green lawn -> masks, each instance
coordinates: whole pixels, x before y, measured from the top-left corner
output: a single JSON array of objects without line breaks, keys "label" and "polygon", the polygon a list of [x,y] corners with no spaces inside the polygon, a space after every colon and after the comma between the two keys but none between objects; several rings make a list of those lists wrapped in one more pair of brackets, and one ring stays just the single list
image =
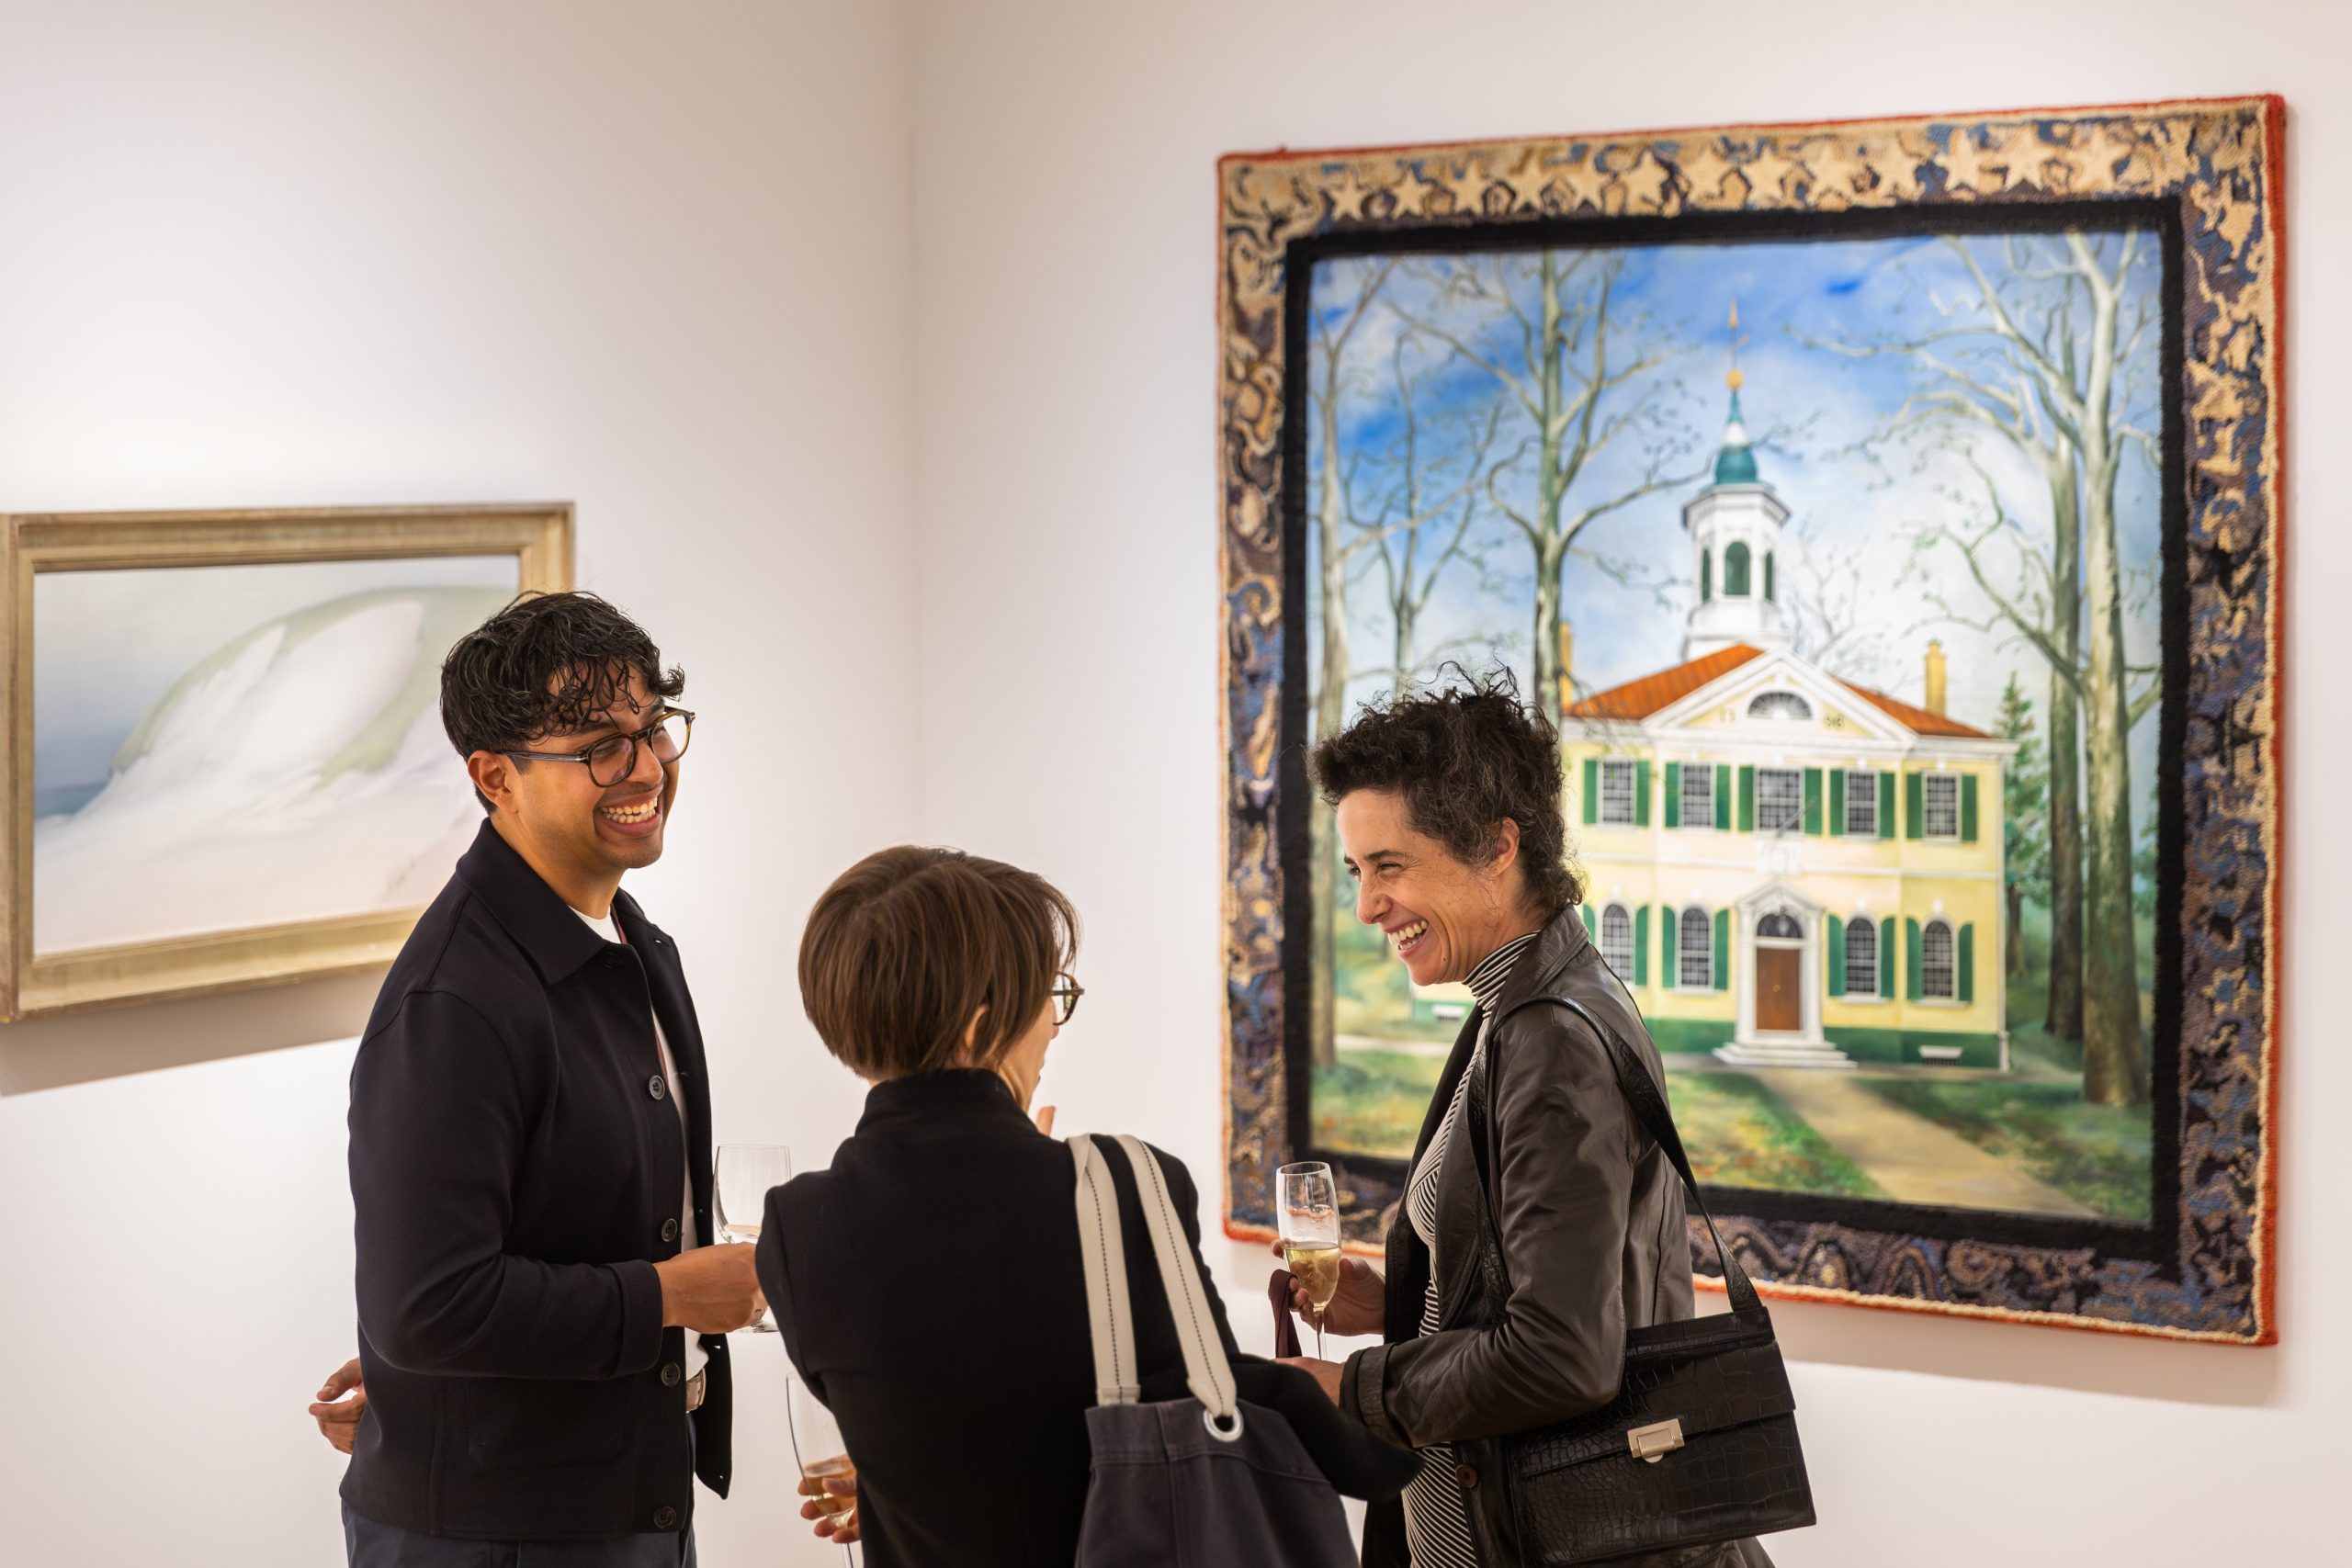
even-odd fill
[{"label": "green lawn", "polygon": [[2084,1102],[2078,1086],[2068,1083],[1871,1077],[1865,1086],[1879,1096],[1945,1127],[1997,1157],[2023,1168],[2031,1175],[2107,1217],[2131,1223],[2146,1223],[2150,1211],[2152,1135],[2148,1110],[2105,1107]]},{"label": "green lawn", "polygon": [[1420,1125],[1444,1065],[1444,1056],[1384,1050],[1356,1050],[1344,1053],[1337,1067],[1316,1067],[1311,1092],[1317,1146],[1395,1158],[1409,1158]]},{"label": "green lawn", "polygon": [[1883,1191],[1758,1080],[1738,1072],[1678,1072],[1668,1059],[1668,1087],[1676,1122],[1697,1177],[1702,1183],[1836,1196],[1884,1197]]}]

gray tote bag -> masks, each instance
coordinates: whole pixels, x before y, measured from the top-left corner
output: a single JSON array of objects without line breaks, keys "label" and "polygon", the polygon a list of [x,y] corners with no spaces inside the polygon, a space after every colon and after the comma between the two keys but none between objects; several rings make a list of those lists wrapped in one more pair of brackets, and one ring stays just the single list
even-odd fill
[{"label": "gray tote bag", "polygon": [[1119,1210],[1110,1168],[1090,1137],[1069,1138],[1077,1167],[1077,1212],[1089,1300],[1098,1401],[1087,1416],[1092,1455],[1091,1481],[1075,1568],[1354,1568],[1356,1558],[1339,1498],[1284,1418],[1273,1410],[1240,1402],[1198,1269],[1153,1154],[1135,1137],[1117,1138],[1135,1173],[1159,1274],[1182,1346],[1191,1399],[1139,1404],[1134,1327]]}]

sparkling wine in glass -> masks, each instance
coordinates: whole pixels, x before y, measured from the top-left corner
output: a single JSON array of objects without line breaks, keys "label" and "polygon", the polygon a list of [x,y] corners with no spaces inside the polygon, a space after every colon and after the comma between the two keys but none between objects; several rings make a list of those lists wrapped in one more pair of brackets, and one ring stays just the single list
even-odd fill
[{"label": "sparkling wine in glass", "polygon": [[[718,1148],[714,1203],[720,1241],[732,1244],[755,1244],[759,1239],[768,1191],[790,1179],[789,1149],[781,1145],[729,1144]],[[752,1326],[755,1332],[776,1332],[776,1325],[765,1309]]]},{"label": "sparkling wine in glass", "polygon": [[1329,1164],[1315,1162],[1283,1166],[1276,1173],[1276,1203],[1279,1233],[1287,1268],[1307,1292],[1315,1318],[1317,1359],[1323,1357],[1323,1318],[1339,1285],[1341,1250],[1336,1188]]},{"label": "sparkling wine in glass", "polygon": [[[803,1488],[801,1499],[841,1524],[854,1517],[857,1500],[826,1486],[826,1480],[855,1476],[855,1472],[838,1426],[830,1410],[795,1376],[790,1382],[787,1414],[796,1462],[804,1480],[815,1485]],[[842,1542],[845,1561],[854,1561],[848,1542]]]}]

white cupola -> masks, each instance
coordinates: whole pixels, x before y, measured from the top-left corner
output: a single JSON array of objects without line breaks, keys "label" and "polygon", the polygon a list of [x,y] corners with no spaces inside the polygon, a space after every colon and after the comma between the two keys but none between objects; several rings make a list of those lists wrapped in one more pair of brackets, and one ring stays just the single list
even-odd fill
[{"label": "white cupola", "polygon": [[[1744,378],[1735,363],[1726,378],[1731,394],[1728,419],[1711,484],[1683,507],[1683,525],[1690,538],[1698,594],[1689,617],[1681,656],[1685,662],[1741,643],[1769,650],[1788,646],[1792,626],[1781,603],[1784,585],[1779,581],[1781,533],[1791,513],[1768,484],[1762,483],[1738,399]],[[1735,304],[1730,323],[1736,333],[1737,315]]]}]

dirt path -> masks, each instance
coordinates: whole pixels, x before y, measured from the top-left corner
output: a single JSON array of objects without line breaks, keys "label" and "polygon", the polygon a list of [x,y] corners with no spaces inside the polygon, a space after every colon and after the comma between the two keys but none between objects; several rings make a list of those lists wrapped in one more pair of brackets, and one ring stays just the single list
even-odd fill
[{"label": "dirt path", "polygon": [[2095,1212],[1940,1126],[1872,1093],[1849,1073],[1766,1069],[1754,1075],[1894,1199],[1900,1201],[2094,1218]]}]

